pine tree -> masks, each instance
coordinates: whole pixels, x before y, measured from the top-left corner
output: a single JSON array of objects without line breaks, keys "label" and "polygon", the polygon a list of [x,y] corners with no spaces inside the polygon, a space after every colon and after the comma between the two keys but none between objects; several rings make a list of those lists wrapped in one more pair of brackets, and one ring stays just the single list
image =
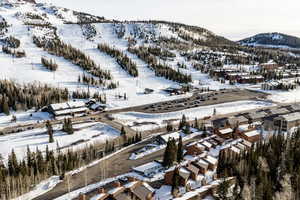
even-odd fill
[{"label": "pine tree", "polygon": [[179,124],[179,130],[181,130],[185,127],[187,123],[186,117],[187,116],[183,115],[181,120]]},{"label": "pine tree", "polygon": [[227,190],[229,190],[229,186],[230,186],[228,182],[229,181],[227,181],[224,179],[223,179],[217,188],[217,192],[218,196],[217,199],[222,200],[227,200],[228,198],[227,196],[229,191]]},{"label": "pine tree", "polygon": [[168,123],[166,128],[168,132],[172,132],[173,130],[173,128],[172,123]]},{"label": "pine tree", "polygon": [[180,183],[179,182],[180,178],[179,180],[180,176],[179,178],[179,169],[176,167],[173,174],[172,181],[172,194],[174,194],[175,190],[177,190],[179,186]]},{"label": "pine tree", "polygon": [[122,126],[121,130],[120,135],[125,136],[126,136],[126,131],[124,126]]},{"label": "pine tree", "polygon": [[8,100],[5,96],[3,96],[2,101],[2,112],[7,115],[11,114],[10,113],[9,109]]},{"label": "pine tree", "polygon": [[167,143],[167,144],[164,155],[163,160],[163,166],[168,167],[172,166],[175,163],[173,162],[177,162],[177,146],[176,142],[174,138],[170,138]]},{"label": "pine tree", "polygon": [[188,135],[191,133],[191,129],[189,123],[186,123],[186,126],[184,128],[184,132],[187,136]]},{"label": "pine tree", "polygon": [[199,123],[197,118],[195,118],[195,122],[194,127],[195,128],[199,130],[200,126],[199,128]]},{"label": "pine tree", "polygon": [[53,143],[54,142],[53,133],[53,129],[51,124],[50,121],[47,121],[46,123],[47,133],[49,136],[49,143]]},{"label": "pine tree", "polygon": [[178,147],[177,152],[177,162],[180,163],[183,159],[183,145],[182,138],[180,135],[178,145],[177,149]]},{"label": "pine tree", "polygon": [[163,162],[163,166],[166,167],[170,167],[172,164],[172,160],[171,156],[172,152],[171,141],[170,138],[167,143],[167,145],[164,153]]},{"label": "pine tree", "polygon": [[65,132],[66,132],[71,135],[72,134],[74,133],[74,128],[73,130],[72,122],[70,118],[66,119],[65,117],[63,124],[63,129],[61,129]]},{"label": "pine tree", "polygon": [[217,113],[216,108],[214,108],[213,111],[213,115],[214,117]]}]

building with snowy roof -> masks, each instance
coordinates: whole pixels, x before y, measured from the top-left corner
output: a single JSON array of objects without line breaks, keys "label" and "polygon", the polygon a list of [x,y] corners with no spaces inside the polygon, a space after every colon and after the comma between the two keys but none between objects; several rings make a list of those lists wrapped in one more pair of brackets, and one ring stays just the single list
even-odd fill
[{"label": "building with snowy roof", "polygon": [[47,109],[49,113],[53,115],[55,117],[72,115],[77,114],[83,114],[87,112],[88,110],[85,103],[82,101],[71,101],[69,102],[53,104],[50,104]]},{"label": "building with snowy roof", "polygon": [[242,133],[242,138],[243,138],[248,141],[252,143],[254,143],[260,140],[261,136],[260,132],[259,131],[255,129],[256,130],[253,130],[245,132]]},{"label": "building with snowy roof", "polygon": [[134,171],[146,177],[151,177],[155,176],[155,175],[163,170],[163,168],[162,164],[156,161],[153,161],[137,167],[134,167],[133,170]]},{"label": "building with snowy roof", "polygon": [[277,131],[289,132],[292,128],[297,127],[299,126],[300,122],[300,112],[292,112],[294,113],[290,113],[277,116],[273,118],[269,117],[270,118],[265,119],[264,125],[264,129],[270,131],[270,130]]},{"label": "building with snowy roof", "polygon": [[219,129],[215,129],[214,132],[216,134],[220,137],[224,139],[228,139],[232,137],[233,129],[229,127],[227,128]]},{"label": "building with snowy roof", "polygon": [[166,144],[170,138],[171,139],[179,140],[180,134],[180,132],[171,132],[173,133],[163,134],[165,135],[160,135],[157,137],[157,141],[161,144]]}]

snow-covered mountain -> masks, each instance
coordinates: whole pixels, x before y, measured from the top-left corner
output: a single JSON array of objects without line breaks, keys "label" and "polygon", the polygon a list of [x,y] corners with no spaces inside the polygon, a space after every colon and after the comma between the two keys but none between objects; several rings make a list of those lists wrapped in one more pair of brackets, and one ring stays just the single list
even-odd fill
[{"label": "snow-covered mountain", "polygon": [[250,46],[265,46],[269,47],[288,48],[300,48],[300,38],[293,36],[280,33],[262,33],[239,41],[240,44]]},{"label": "snow-covered mountain", "polygon": [[[217,35],[203,28],[181,24],[161,21],[124,21],[108,20],[104,18],[70,10],[43,3],[30,3],[25,1],[11,0],[0,0],[0,45],[4,47],[0,53],[1,68],[0,79],[11,79],[19,83],[29,83],[37,81],[61,88],[67,87],[69,91],[88,90],[92,93],[97,92],[105,93],[112,104],[120,106],[130,106],[137,101],[127,102],[115,99],[116,95],[126,92],[130,100],[139,97],[139,104],[166,98],[166,94],[162,94],[161,90],[170,86],[180,85],[161,70],[159,76],[150,64],[133,53],[128,51],[128,47],[153,46],[170,52],[166,55],[171,55],[172,59],[158,58],[159,62],[164,64],[171,73],[192,76],[192,82],[206,76],[192,68],[192,62],[187,62],[182,53],[211,46],[215,47],[223,45],[235,45],[235,43]],[[97,49],[98,44],[107,44],[125,54],[137,67],[139,77],[131,77],[116,59]],[[89,66],[73,57],[67,57],[62,54],[63,44],[69,45],[73,50],[78,49],[85,56]],[[46,58],[55,62],[58,66],[56,71],[49,70],[42,65],[41,58]],[[94,86],[78,81],[80,76],[86,76],[93,77],[99,84]],[[149,96],[141,95],[145,88],[151,88],[155,91]],[[61,50],[53,49],[53,44],[57,45],[59,40]],[[186,64],[185,69],[177,64]],[[116,89],[112,84],[118,85]]]}]

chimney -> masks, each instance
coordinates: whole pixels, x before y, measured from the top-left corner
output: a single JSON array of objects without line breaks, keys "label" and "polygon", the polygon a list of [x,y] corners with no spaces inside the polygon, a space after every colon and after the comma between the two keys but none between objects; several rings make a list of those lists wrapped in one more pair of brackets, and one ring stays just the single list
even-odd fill
[{"label": "chimney", "polygon": [[114,187],[116,188],[121,187],[121,183],[119,181],[115,181],[113,184]]},{"label": "chimney", "polygon": [[101,187],[102,188],[98,188],[98,194],[102,194],[105,193],[105,189]]},{"label": "chimney", "polygon": [[80,194],[79,196],[79,200],[86,200],[86,195],[84,194]]}]

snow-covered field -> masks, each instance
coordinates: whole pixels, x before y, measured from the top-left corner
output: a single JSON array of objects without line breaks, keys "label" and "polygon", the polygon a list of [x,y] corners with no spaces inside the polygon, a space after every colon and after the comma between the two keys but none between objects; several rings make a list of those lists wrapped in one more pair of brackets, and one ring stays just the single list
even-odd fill
[{"label": "snow-covered field", "polygon": [[295,103],[300,101],[300,88],[296,88],[298,89],[287,91],[263,91],[270,94],[269,99],[275,102],[286,103]]},{"label": "snow-covered field", "polygon": [[[0,127],[17,126],[15,125],[23,124],[21,125],[35,123],[50,119],[50,115],[48,113],[44,112],[34,112],[34,110],[28,110],[30,111],[22,112],[13,112],[9,114],[11,115],[0,114]],[[17,121],[16,122],[12,122],[12,119],[14,115],[17,119]]]},{"label": "snow-covered field", "polygon": [[53,176],[41,182],[37,185],[29,192],[19,197],[14,199],[15,200],[30,200],[49,191],[55,187],[61,180],[59,180],[59,176]]},{"label": "snow-covered field", "polygon": [[[145,130],[149,130],[157,128],[166,125],[168,120],[172,120],[174,122],[178,122],[182,117],[184,115],[191,120],[196,118],[200,119],[209,116],[213,116],[213,110],[216,109],[217,114],[226,114],[236,112],[241,112],[247,110],[262,108],[266,107],[275,106],[275,104],[267,102],[259,101],[238,101],[236,102],[219,104],[188,109],[181,111],[167,113],[155,114],[151,114],[134,112],[130,112],[115,114],[113,116],[115,120],[126,125],[130,126],[135,129],[140,131]],[[152,122],[154,125],[146,125],[134,126],[135,123],[142,123],[145,122]]]},{"label": "snow-covered field", "polygon": [[[84,147],[88,144],[91,144],[99,142],[104,142],[107,140],[113,139],[119,135],[119,131],[114,129],[106,124],[98,123],[86,123],[85,125],[81,124],[72,126],[74,129],[78,128],[79,130],[74,132],[74,134],[70,135],[64,132],[60,131],[61,127],[56,125],[54,128],[54,137],[55,143],[49,143],[49,137],[46,132],[45,128],[36,129],[13,134],[8,135],[0,137],[0,153],[6,160],[13,149],[19,159],[25,158],[27,150],[27,145],[33,153],[37,148],[41,151],[45,151],[45,150],[48,145],[49,150],[55,150],[58,144],[60,148],[67,147],[72,144],[71,148],[80,148]],[[80,141],[85,141],[78,144],[72,145],[73,144]]]}]

